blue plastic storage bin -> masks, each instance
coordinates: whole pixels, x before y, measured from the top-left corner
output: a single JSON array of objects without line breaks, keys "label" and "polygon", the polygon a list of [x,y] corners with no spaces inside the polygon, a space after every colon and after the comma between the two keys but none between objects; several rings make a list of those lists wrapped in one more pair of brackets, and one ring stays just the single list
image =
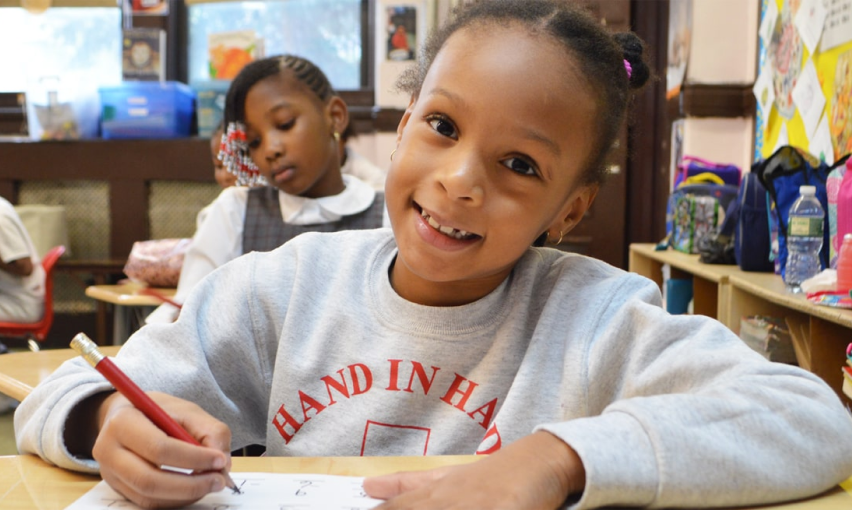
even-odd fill
[{"label": "blue plastic storage bin", "polygon": [[174,138],[190,136],[194,107],[195,96],[191,88],[180,82],[126,82],[119,86],[99,88],[101,104],[101,134],[104,139],[156,138]]},{"label": "blue plastic storage bin", "polygon": [[222,120],[223,116],[226,97],[230,82],[223,80],[210,80],[212,81],[196,82],[190,85],[197,95],[196,115],[198,130],[198,135],[204,137],[209,137]]}]

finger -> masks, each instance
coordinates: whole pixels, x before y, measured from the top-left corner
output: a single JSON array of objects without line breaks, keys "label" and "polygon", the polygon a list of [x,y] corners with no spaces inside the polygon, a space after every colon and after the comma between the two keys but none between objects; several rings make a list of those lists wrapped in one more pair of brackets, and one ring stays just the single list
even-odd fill
[{"label": "finger", "polygon": [[[131,451],[154,466],[167,465],[197,471],[217,471],[227,467],[229,459],[221,450],[203,446],[199,447],[168,436],[135,408],[128,407],[112,415],[102,430],[102,435],[110,436],[122,447]],[[100,455],[105,456],[109,454],[107,441],[100,445],[100,441],[95,445],[95,449],[101,450]]]},{"label": "finger", "polygon": [[102,476],[121,493],[138,504],[147,507],[168,505],[169,506],[180,506],[196,501],[208,493],[223,490],[225,483],[223,476],[219,473],[202,473],[194,475],[185,475],[158,469],[128,450],[120,450],[112,454],[110,469],[102,469]]},{"label": "finger", "polygon": [[226,453],[230,453],[231,433],[227,425],[213,417],[196,404],[173,397],[167,394],[153,392],[149,395],[162,404],[163,408],[186,430],[202,444]]},{"label": "finger", "polygon": [[426,471],[418,471],[404,472],[365,478],[363,485],[364,491],[371,497],[379,499],[390,499],[406,492],[420,488],[428,484],[444,477],[449,470],[453,469],[453,465]]}]

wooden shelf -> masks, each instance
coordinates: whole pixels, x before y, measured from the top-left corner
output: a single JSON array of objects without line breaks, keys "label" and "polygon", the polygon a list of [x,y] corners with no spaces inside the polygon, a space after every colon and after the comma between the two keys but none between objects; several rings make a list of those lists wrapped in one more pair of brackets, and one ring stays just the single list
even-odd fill
[{"label": "wooden shelf", "polygon": [[734,332],[739,333],[741,317],[756,315],[781,317],[787,320],[796,344],[799,364],[822,378],[843,400],[841,367],[844,363],[846,346],[852,339],[852,311],[817,305],[810,302],[802,295],[787,292],[781,276],[770,273],[744,272],[734,265],[714,265],[700,263],[697,255],[690,255],[670,250],[656,252],[654,244],[632,244],[630,248],[629,270],[651,279],[662,287],[662,265],[667,264],[693,279],[694,313],[716,318]]}]

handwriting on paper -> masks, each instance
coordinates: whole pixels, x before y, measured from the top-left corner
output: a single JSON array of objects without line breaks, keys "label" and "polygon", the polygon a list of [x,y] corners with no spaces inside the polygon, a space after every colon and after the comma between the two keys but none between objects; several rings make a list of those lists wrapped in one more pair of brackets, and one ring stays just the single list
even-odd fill
[{"label": "handwriting on paper", "polygon": [[[186,508],[190,510],[367,510],[378,506],[382,501],[368,497],[363,490],[362,485],[363,478],[325,475],[283,474],[279,473],[231,473],[232,478],[241,489],[242,494],[235,494],[228,489],[208,495]],[[140,508],[117,493],[104,482],[100,483],[71,505],[65,510],[136,510]]]}]

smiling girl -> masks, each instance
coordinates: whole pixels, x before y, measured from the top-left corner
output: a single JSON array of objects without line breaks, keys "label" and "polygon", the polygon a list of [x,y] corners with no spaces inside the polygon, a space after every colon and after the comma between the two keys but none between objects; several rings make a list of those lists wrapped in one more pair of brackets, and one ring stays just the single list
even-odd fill
[{"label": "smiling girl", "polygon": [[[599,188],[605,155],[623,121],[631,87],[640,86],[648,76],[640,41],[630,33],[613,37],[579,9],[559,0],[493,0],[464,5],[425,48],[423,60],[402,82],[413,96],[398,129],[398,143],[386,186],[392,230],[303,235],[273,252],[248,255],[221,268],[198,286],[175,324],[142,328],[121,350],[116,363],[156,399],[206,446],[197,447],[166,437],[81,360],[66,363],[23,402],[16,416],[17,446],[67,468],[96,472],[131,500],[147,505],[176,506],[222,488],[228,450],[256,442],[266,444],[267,455],[318,456],[484,454],[484,460],[453,468],[367,479],[363,486],[369,495],[389,500],[380,509],[544,509],[612,506],[695,507],[749,505],[804,497],[829,488],[852,473],[852,420],[830,387],[800,368],[767,362],[721,324],[707,317],[667,315],[655,283],[583,256],[530,246],[545,236],[555,242],[581,220]],[[195,470],[191,477],[157,469],[163,464]]]}]

